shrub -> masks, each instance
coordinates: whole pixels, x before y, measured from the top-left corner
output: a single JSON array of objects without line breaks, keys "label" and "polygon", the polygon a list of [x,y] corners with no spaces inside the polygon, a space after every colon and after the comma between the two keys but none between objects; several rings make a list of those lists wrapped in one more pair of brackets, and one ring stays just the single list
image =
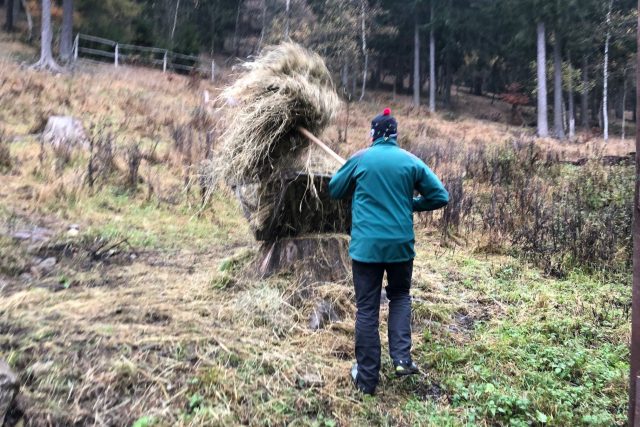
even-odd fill
[{"label": "shrub", "polygon": [[427,222],[439,226],[445,238],[451,237],[451,232],[470,234],[477,230],[488,240],[488,247],[493,250],[506,246],[539,265],[548,273],[560,276],[577,267],[591,271],[622,272],[631,265],[632,242],[631,237],[632,217],[633,167],[623,165],[607,166],[598,158],[578,167],[560,163],[554,156],[544,152],[531,141],[518,141],[489,147],[481,144],[466,146],[449,141],[445,143],[414,144],[410,150],[429,164],[439,174],[450,193],[450,204],[439,213],[425,216]]}]

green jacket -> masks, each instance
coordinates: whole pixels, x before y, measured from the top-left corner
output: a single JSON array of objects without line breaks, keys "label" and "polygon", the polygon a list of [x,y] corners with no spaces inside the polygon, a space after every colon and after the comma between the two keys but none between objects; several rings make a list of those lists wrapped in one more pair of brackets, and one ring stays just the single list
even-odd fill
[{"label": "green jacket", "polygon": [[[396,140],[380,138],[369,147],[356,153],[347,162],[331,179],[329,189],[331,197],[337,199],[353,196],[352,205],[352,222],[350,254],[354,260],[369,263],[387,263],[408,261],[415,257],[414,245],[413,212],[430,211],[444,207],[448,203],[449,195],[438,178],[420,159],[397,146]],[[418,191],[420,197],[414,197],[414,191]]]}]

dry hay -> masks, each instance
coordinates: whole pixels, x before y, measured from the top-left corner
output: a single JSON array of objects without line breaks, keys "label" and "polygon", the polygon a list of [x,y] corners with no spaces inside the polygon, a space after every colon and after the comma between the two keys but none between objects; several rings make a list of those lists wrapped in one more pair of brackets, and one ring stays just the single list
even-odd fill
[{"label": "dry hay", "polygon": [[318,135],[329,125],[339,107],[340,102],[332,82],[330,73],[321,57],[292,42],[269,48],[253,62],[243,64],[247,72],[221,93],[219,99],[234,107],[229,110],[228,127],[222,136],[222,175],[228,183],[235,184],[268,180],[273,172],[289,159],[299,153],[300,149],[308,145],[308,141],[297,132],[299,125]]},{"label": "dry hay", "polygon": [[[309,146],[309,141],[297,132],[300,125],[315,134],[320,134],[332,121],[340,103],[327,68],[321,57],[292,42],[268,48],[253,62],[244,64],[245,73],[221,93],[216,101],[225,103],[228,126],[221,139],[215,174],[234,188],[255,236],[259,240],[271,240],[281,236],[297,235],[304,232],[325,232],[346,231],[345,226],[325,226],[321,218],[312,221],[306,212],[323,212],[323,217],[329,218],[342,205],[330,202],[326,192],[328,179],[338,166],[321,153]],[[313,222],[321,227],[308,227]]]},{"label": "dry hay", "polygon": [[301,152],[299,156],[291,161],[288,169],[283,169],[273,173],[268,180],[235,186],[235,193],[241,204],[245,216],[256,239],[260,241],[271,241],[278,237],[295,236],[311,233],[333,233],[348,232],[350,225],[350,202],[340,202],[330,199],[328,191],[328,183],[335,166],[330,158],[324,156],[313,146]]}]

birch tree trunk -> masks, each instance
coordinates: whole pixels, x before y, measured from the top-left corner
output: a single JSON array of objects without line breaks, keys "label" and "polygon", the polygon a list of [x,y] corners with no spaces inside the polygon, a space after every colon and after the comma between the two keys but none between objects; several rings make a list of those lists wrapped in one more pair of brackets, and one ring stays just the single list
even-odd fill
[{"label": "birch tree trunk", "polygon": [[33,68],[40,69],[46,69],[55,72],[59,72],[62,70],[53,58],[52,51],[52,39],[51,16],[51,0],[42,0],[41,27],[41,53],[39,61],[33,65]]},{"label": "birch tree trunk", "polygon": [[414,25],[414,67],[413,90],[413,103],[416,107],[420,105],[420,37],[418,21],[417,16]]},{"label": "birch tree trunk", "polygon": [[433,26],[434,24],[434,0],[432,0],[431,3],[430,19],[431,23],[430,34],[430,46],[429,50],[430,60],[429,62],[430,66],[429,89],[429,111],[433,113],[436,111],[436,75],[435,52],[435,38]]},{"label": "birch tree trunk", "polygon": [[63,62],[68,62],[71,60],[73,52],[73,0],[63,0],[63,18],[60,45],[60,57]]},{"label": "birch tree trunk", "polygon": [[608,70],[610,37],[611,37],[610,29],[612,6],[612,0],[610,0],[609,3],[607,17],[606,21],[607,25],[607,29],[604,54],[603,77],[603,94],[602,111],[603,133],[603,137],[606,142],[609,138],[608,100],[608,80],[609,74]]},{"label": "birch tree trunk", "polygon": [[554,136],[559,139],[564,139],[565,137],[564,124],[562,118],[563,114],[562,101],[562,64],[560,40],[558,35],[556,32],[555,36],[553,52],[554,60]]},{"label": "birch tree trunk", "polygon": [[541,21],[537,26],[537,65],[538,107],[538,121],[537,125],[538,129],[538,136],[544,138],[548,137],[547,95],[546,66],[546,51],[545,28],[545,24]]},{"label": "birch tree trunk", "polygon": [[366,41],[366,0],[361,0],[361,20],[362,42],[362,50],[364,58],[363,76],[360,100],[361,102],[364,98],[366,89],[367,78],[368,64],[368,53]]},{"label": "birch tree trunk", "polygon": [[586,131],[589,126],[589,88],[588,90],[589,82],[588,72],[589,70],[589,66],[586,54],[583,58],[582,71],[582,81],[581,104],[581,118],[582,126]]},{"label": "birch tree trunk", "polygon": [[569,135],[569,139],[575,139],[575,106],[574,99],[573,76],[573,68],[569,58],[569,67],[570,73],[568,85],[569,92],[568,97],[568,107]]}]

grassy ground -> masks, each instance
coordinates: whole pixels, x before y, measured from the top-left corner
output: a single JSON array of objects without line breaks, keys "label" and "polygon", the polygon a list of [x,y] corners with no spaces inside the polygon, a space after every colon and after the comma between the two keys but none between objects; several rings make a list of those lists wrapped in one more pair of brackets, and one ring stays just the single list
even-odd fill
[{"label": "grassy ground", "polygon": [[[629,275],[615,279],[574,273],[561,280],[543,276],[539,270],[513,257],[480,253],[471,239],[467,245],[442,246],[440,235],[423,226],[418,230],[414,288],[414,356],[425,372],[419,377],[399,381],[391,376],[390,362],[385,355],[382,382],[377,397],[365,399],[354,391],[347,375],[353,359],[353,297],[350,283],[317,285],[304,300],[294,278],[286,275],[258,281],[242,274],[257,247],[232,196],[217,192],[203,211],[195,190],[185,191],[184,177],[192,173],[172,142],[172,128],[191,122],[203,88],[216,92],[207,82],[195,86],[186,78],[136,70],[79,72],[73,76],[54,77],[17,68],[13,58],[0,60],[0,127],[9,148],[12,166],[2,171],[0,195],[0,354],[20,376],[22,387],[14,417],[23,411],[29,425],[315,425],[431,425],[435,426],[494,425],[622,426],[625,420],[630,298]],[[87,154],[77,155],[61,172],[52,170],[52,157],[40,162],[36,132],[43,117],[53,113],[75,114],[88,123],[109,124],[116,134],[117,166],[104,185],[91,191],[85,186]],[[491,142],[529,131],[467,117],[429,116],[390,99],[378,94],[380,100],[351,109],[349,139],[341,143],[341,120],[324,137],[345,155],[366,144],[368,121],[384,102],[394,107],[408,138]],[[142,160],[137,191],[124,186],[126,148],[133,140],[148,148],[157,144],[159,162]],[[343,312],[342,320],[314,333],[306,328],[315,301],[328,298]],[[550,141],[538,142],[564,155],[580,157],[599,150],[600,142],[556,146]],[[18,240],[8,236],[37,226],[46,228],[48,241]],[[386,309],[383,305],[381,332],[386,349]],[[624,154],[628,147],[621,142],[607,148]],[[41,260],[56,257],[53,268],[40,267]]]},{"label": "grassy ground", "polygon": [[[318,290],[340,302],[348,311],[343,321],[317,333],[307,331],[308,306],[294,303],[295,285],[286,277],[259,281],[237,278],[228,266],[242,264],[254,245],[231,224],[213,226],[208,218],[197,219],[145,205],[144,201],[129,200],[130,222],[140,213],[161,221],[138,221],[135,229],[119,227],[115,241],[111,226],[92,228],[73,238],[62,234],[48,244],[18,258],[18,263],[33,256],[55,256],[60,260],[54,271],[37,280],[21,280],[9,275],[0,305],[1,354],[22,375],[22,406],[35,426],[51,418],[57,425],[76,422],[129,424],[144,417],[161,425],[234,425],[240,423],[255,425],[530,425],[622,425],[625,417],[629,299],[629,286],[575,274],[563,281],[542,277],[538,271],[506,256],[480,256],[465,249],[441,249],[436,237],[420,233],[414,285],[414,357],[425,369],[425,376],[402,381],[391,378],[389,361],[385,358],[383,380],[377,397],[365,400],[352,391],[347,374],[353,355],[353,310],[350,285],[327,285]],[[117,246],[109,256],[91,258],[97,238],[113,244],[125,236],[134,246]],[[191,223],[166,239],[162,220]],[[26,249],[4,239],[1,248],[3,258]],[[118,196],[87,199],[88,204],[119,203]],[[382,308],[384,338],[386,308]],[[202,246],[192,244],[203,235]]]}]

